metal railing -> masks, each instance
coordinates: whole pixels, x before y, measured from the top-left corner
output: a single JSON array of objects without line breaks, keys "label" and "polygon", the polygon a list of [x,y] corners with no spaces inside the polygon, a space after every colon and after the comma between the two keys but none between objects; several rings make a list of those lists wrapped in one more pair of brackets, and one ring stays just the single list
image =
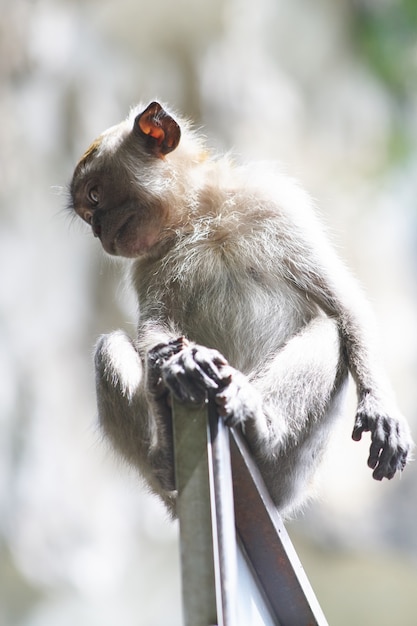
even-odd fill
[{"label": "metal railing", "polygon": [[[247,625],[312,626],[326,626],[327,623],[282,522],[273,504],[241,433],[234,429],[228,429],[218,416],[213,402],[202,408],[186,406],[173,400],[175,464],[178,499],[177,510],[180,526],[180,540],[183,602],[185,626],[243,626]],[[245,581],[242,585],[242,570],[246,571]],[[253,601],[248,603],[249,595]]]}]

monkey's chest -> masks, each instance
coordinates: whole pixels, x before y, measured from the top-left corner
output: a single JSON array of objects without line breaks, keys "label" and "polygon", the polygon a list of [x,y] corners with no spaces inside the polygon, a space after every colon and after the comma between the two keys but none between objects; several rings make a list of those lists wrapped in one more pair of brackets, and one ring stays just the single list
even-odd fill
[{"label": "monkey's chest", "polygon": [[224,271],[217,273],[204,273],[181,279],[177,277],[163,287],[157,280],[142,292],[141,306],[142,318],[156,318],[165,323],[172,324],[183,334],[193,341],[219,350],[233,366],[244,372],[251,371],[270,354],[273,354],[313,316],[313,310],[309,304],[283,280],[275,278],[273,282],[265,280],[250,268],[244,271]]}]

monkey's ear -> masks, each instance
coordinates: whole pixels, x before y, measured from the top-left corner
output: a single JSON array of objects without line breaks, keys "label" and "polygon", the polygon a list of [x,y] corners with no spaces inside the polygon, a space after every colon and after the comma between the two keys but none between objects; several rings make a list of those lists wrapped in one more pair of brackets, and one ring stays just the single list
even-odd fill
[{"label": "monkey's ear", "polygon": [[135,122],[135,128],[139,130],[141,134],[147,138],[147,143],[149,150],[159,157],[162,158],[177,147],[180,140],[181,132],[180,128],[176,121],[166,112],[158,102],[152,102],[143,112],[136,117]]}]

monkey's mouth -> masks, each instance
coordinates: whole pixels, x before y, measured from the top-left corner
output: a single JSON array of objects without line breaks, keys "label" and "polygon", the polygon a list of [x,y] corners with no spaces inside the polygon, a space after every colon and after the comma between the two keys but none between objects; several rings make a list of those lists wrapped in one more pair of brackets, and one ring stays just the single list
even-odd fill
[{"label": "monkey's mouth", "polygon": [[141,224],[142,220],[135,213],[125,217],[121,222],[113,222],[106,225],[104,221],[93,225],[93,235],[99,238],[104,249],[107,253],[113,256],[120,256],[128,258],[134,258],[146,254],[151,247],[156,243],[157,237]]},{"label": "monkey's mouth", "polygon": [[132,231],[136,231],[136,228],[133,223],[134,219],[134,215],[127,216],[121,222],[105,224],[104,222],[93,227],[93,232],[100,240],[103,247],[106,252],[112,255],[119,255],[124,256],[124,250],[128,241],[132,239],[133,235]]}]

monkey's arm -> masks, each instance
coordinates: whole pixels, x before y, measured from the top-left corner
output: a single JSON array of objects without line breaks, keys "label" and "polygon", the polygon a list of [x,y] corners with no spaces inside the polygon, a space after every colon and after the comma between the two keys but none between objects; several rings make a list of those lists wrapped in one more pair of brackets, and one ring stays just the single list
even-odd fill
[{"label": "monkey's arm", "polygon": [[373,339],[372,324],[367,304],[355,282],[336,256],[323,241],[323,250],[312,249],[307,242],[303,242],[299,250],[293,245],[287,247],[287,256],[284,263],[287,279],[309,298],[315,301],[320,308],[329,316],[337,320],[343,348],[346,352],[349,368],[357,387],[358,405],[352,437],[357,441],[361,439],[363,432],[371,432],[371,442],[368,466],[374,470],[373,475],[374,479],[392,478],[396,472],[404,469],[413,444],[408,425],[406,421],[397,408],[389,383],[381,367]]}]

